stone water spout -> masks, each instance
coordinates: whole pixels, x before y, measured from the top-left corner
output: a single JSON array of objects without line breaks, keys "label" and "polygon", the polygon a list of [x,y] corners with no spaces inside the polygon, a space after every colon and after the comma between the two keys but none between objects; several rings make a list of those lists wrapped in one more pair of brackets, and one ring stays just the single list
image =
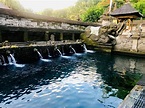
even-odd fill
[{"label": "stone water spout", "polygon": [[40,60],[45,62],[49,62],[52,61],[48,59],[44,59],[42,55],[38,50],[39,49],[34,48],[34,52],[35,50],[39,56]]},{"label": "stone water spout", "polygon": [[6,65],[5,59],[3,55],[1,55],[0,58],[2,65]]},{"label": "stone water spout", "polygon": [[48,57],[52,57],[50,54],[50,52],[48,48],[47,47],[46,51],[47,49]]},{"label": "stone water spout", "polygon": [[62,55],[65,55],[64,46],[62,46]]}]

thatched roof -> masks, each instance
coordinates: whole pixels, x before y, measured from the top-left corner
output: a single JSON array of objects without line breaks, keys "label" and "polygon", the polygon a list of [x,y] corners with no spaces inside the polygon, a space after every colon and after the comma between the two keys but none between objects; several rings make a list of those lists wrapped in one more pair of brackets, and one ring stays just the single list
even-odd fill
[{"label": "thatched roof", "polygon": [[1,3],[0,4],[0,14],[10,15],[10,16],[22,18],[32,19],[38,21],[54,22],[62,23],[66,23],[76,25],[90,26],[88,25],[93,26],[97,26],[100,24],[92,23],[87,23],[79,21],[70,20],[61,18],[51,17],[37,14],[26,12],[24,12],[16,10],[10,9],[10,8],[6,6]]},{"label": "thatched roof", "polygon": [[132,7],[130,3],[125,3],[123,6],[113,11],[110,15],[115,17],[122,16],[122,18],[125,16],[131,16],[138,17],[142,17],[143,15],[137,11],[137,10]]}]

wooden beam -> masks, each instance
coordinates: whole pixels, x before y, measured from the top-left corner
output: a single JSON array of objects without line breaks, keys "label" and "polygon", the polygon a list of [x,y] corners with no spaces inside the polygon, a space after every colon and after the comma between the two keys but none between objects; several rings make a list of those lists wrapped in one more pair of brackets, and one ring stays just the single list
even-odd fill
[{"label": "wooden beam", "polygon": [[115,17],[119,19],[119,18],[122,19],[133,19],[138,17],[135,15],[129,15],[125,16],[121,15],[123,16],[113,16]]}]

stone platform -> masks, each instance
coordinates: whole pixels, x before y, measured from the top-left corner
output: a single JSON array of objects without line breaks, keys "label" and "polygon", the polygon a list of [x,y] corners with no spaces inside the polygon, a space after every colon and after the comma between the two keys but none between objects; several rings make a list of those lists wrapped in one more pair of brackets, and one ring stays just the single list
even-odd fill
[{"label": "stone platform", "polygon": [[120,104],[118,108],[145,108],[145,76],[144,74],[141,80],[140,80],[126,97],[122,103]]}]

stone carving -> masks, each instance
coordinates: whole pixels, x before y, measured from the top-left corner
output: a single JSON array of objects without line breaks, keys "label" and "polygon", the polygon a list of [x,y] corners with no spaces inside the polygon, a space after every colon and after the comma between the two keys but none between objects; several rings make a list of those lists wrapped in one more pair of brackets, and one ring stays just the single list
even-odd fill
[{"label": "stone carving", "polygon": [[116,38],[125,28],[125,22],[121,22],[117,24],[111,23],[109,24],[111,25],[107,25],[99,27],[88,27],[87,26],[86,31],[85,33],[87,37],[96,42],[100,44],[106,44],[115,45],[116,43]]}]

